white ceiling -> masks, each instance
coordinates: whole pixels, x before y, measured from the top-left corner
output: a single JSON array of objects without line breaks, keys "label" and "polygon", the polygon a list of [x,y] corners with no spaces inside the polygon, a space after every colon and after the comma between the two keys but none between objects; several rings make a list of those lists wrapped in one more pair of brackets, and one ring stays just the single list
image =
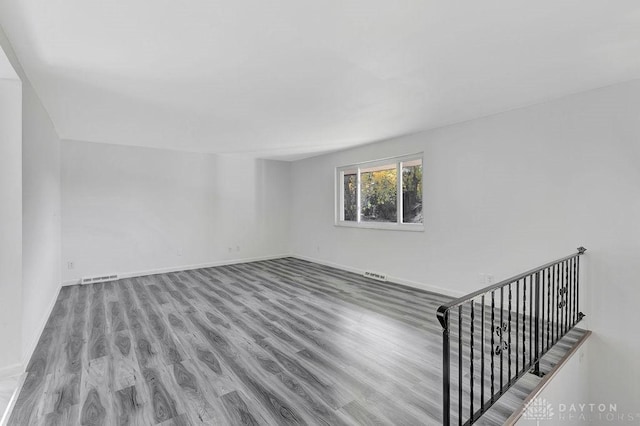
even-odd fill
[{"label": "white ceiling", "polygon": [[485,0],[479,1],[427,0],[223,1],[215,0],[0,0],[0,22],[62,138],[215,153],[242,152],[273,158],[295,158],[356,145],[479,117],[572,93],[640,77],[640,3],[636,0]]}]

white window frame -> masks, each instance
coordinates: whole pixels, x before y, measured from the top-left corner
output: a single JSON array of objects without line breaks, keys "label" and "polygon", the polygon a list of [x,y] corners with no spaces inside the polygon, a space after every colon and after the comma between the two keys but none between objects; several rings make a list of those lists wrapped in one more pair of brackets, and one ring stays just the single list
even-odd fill
[{"label": "white window frame", "polygon": [[[421,160],[423,169],[422,196],[424,210],[424,164],[423,153],[411,154],[358,163],[337,167],[335,174],[335,226],[358,228],[409,231],[424,232],[424,223],[403,223],[402,188],[402,163],[417,160]],[[392,164],[396,163],[397,173],[397,222],[371,222],[361,221],[361,206],[360,175],[361,169]],[[344,180],[343,173],[350,170],[357,170],[357,221],[344,221]]]}]

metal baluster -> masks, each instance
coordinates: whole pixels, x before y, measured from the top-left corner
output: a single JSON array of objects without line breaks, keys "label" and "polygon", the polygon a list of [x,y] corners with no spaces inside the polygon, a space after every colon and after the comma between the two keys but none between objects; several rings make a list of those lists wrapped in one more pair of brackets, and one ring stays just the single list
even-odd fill
[{"label": "metal baluster", "polygon": [[578,256],[573,258],[573,322],[575,325],[578,321],[578,301],[576,296],[578,293]]},{"label": "metal baluster", "polygon": [[449,311],[448,309],[443,312],[442,320],[443,332],[443,426],[450,426],[450,332]]},{"label": "metal baluster", "polygon": [[541,287],[540,285],[541,308],[539,312],[541,316],[540,319],[541,330],[540,331],[541,335],[540,336],[540,348],[542,353],[546,352],[545,351],[545,317],[546,319],[545,310],[545,278],[544,269],[540,273],[540,277]]},{"label": "metal baluster", "polygon": [[558,341],[564,333],[564,303],[567,296],[564,291],[565,291],[566,285],[564,273],[564,262],[561,262],[560,265],[560,330],[558,333]]},{"label": "metal baluster", "polygon": [[512,310],[512,287],[510,282],[508,288],[508,381],[510,386],[512,383],[512,374],[511,359],[512,361],[511,352],[512,354],[511,347],[511,332]]},{"label": "metal baluster", "polygon": [[492,291],[491,294],[491,403],[493,404],[495,400],[495,365],[494,361],[495,353],[495,291]]},{"label": "metal baluster", "polygon": [[533,308],[534,296],[533,292],[534,290],[533,277],[531,274],[529,277],[530,296],[529,301],[529,365],[531,366],[533,363],[533,338],[532,340],[533,334]]},{"label": "metal baluster", "polygon": [[547,348],[550,348],[553,344],[553,266],[550,266],[548,271],[547,296]]},{"label": "metal baluster", "polygon": [[502,394],[504,384],[503,380],[503,344],[504,340],[503,331],[503,327],[504,319],[503,321],[504,307],[504,287],[500,287],[500,332],[499,337],[500,335],[500,343],[499,341],[500,349],[500,394]]},{"label": "metal baluster", "polygon": [[555,314],[553,317],[555,321],[554,327],[555,329],[555,334],[553,338],[553,344],[555,344],[558,338],[558,323],[560,322],[558,318],[558,277],[559,279],[558,273],[559,265],[556,263],[554,266],[556,277],[555,282],[555,286],[553,290],[553,296],[555,308]]},{"label": "metal baluster", "polygon": [[560,267],[560,312],[559,331],[558,340],[563,335],[564,327],[564,303],[566,295],[564,294],[565,288],[564,262],[561,262]]},{"label": "metal baluster", "polygon": [[535,330],[533,334],[536,340],[534,343],[534,348],[535,354],[533,358],[536,362],[533,370],[536,374],[540,374],[540,360],[537,359],[540,353],[539,339],[540,335],[540,272],[536,272],[535,291],[536,304],[535,310],[536,322],[535,326]]},{"label": "metal baluster", "polygon": [[565,287],[564,294],[565,298],[564,313],[564,325],[563,336],[569,329],[569,302],[570,298],[569,287],[569,262],[565,260]]},{"label": "metal baluster", "polygon": [[[515,327],[516,333],[515,345],[516,343],[515,351],[516,355],[515,358],[516,366],[515,371],[516,369],[516,375],[520,373],[519,366],[519,340],[518,336],[519,326],[519,313],[520,307],[519,302],[520,298],[519,295],[520,283],[519,279],[516,283],[516,323]],[[523,361],[524,363],[524,358]]]},{"label": "metal baluster", "polygon": [[572,275],[573,267],[573,259],[569,259],[567,262],[568,273],[567,286],[567,332],[573,325],[573,318],[572,314],[573,306],[572,300],[573,290],[572,286],[573,278],[573,273]]},{"label": "metal baluster", "polygon": [[523,286],[522,307],[523,311],[522,316],[523,316],[522,320],[523,324],[522,331],[523,334],[522,339],[522,354],[523,358],[522,361],[522,365],[523,369],[527,369],[527,340],[526,335],[527,327],[526,329],[527,321],[527,309],[528,301],[527,297],[528,287],[526,276],[521,280],[523,280]]},{"label": "metal baluster", "polygon": [[458,411],[458,421],[460,426],[462,425],[462,410],[463,406],[462,401],[462,345],[462,304],[458,308],[458,400],[459,404]]},{"label": "metal baluster", "polygon": [[481,398],[480,396],[481,404],[481,411],[484,412],[485,400],[484,386],[485,384],[485,340],[484,336],[485,324],[485,296],[484,293],[481,297],[481,360]]},{"label": "metal baluster", "polygon": [[471,300],[471,306],[470,317],[471,321],[470,330],[470,418],[473,419],[473,414],[474,412],[473,408],[474,404],[474,318],[474,302],[475,301]]},{"label": "metal baluster", "polygon": [[547,270],[547,330],[546,349],[549,349],[550,345],[551,319],[552,312],[551,307],[551,266]]},{"label": "metal baluster", "polygon": [[[583,317],[583,316],[580,311],[579,306],[580,306],[579,291],[580,263],[580,256],[577,256],[577,269],[578,273],[576,285],[576,305],[578,313],[577,316],[577,320],[580,321]],[[579,247],[578,249],[579,255],[583,255],[586,250],[587,249],[583,247]]]},{"label": "metal baluster", "polygon": [[552,310],[551,315],[552,320],[551,323],[551,346],[555,345],[555,331],[556,309],[555,311],[556,305],[556,294],[555,290],[556,286],[556,265],[553,265],[552,274],[552,282],[551,291],[552,295],[551,306]]},{"label": "metal baluster", "polygon": [[568,261],[569,275],[569,302],[568,319],[569,317],[568,326],[569,326],[568,331],[576,324],[573,321],[573,296],[574,292],[573,283],[573,259]]}]

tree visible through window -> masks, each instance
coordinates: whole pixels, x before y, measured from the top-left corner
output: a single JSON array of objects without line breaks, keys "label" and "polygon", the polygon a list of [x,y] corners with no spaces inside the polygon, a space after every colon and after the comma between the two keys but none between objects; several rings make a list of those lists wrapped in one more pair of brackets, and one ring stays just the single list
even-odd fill
[{"label": "tree visible through window", "polygon": [[361,221],[386,222],[397,222],[397,168],[396,164],[393,164],[380,167],[361,169],[360,173],[361,185]]},{"label": "tree visible through window", "polygon": [[344,210],[344,220],[349,221],[357,221],[357,170],[353,170],[345,171],[343,177],[344,201],[343,212]]},{"label": "tree visible through window", "polygon": [[423,223],[422,206],[422,159],[402,163],[402,201],[403,223]]},{"label": "tree visible through window", "polygon": [[421,155],[416,155],[338,168],[339,196],[339,214],[338,221],[343,223],[364,224],[368,227],[388,226],[383,224],[411,225],[423,223],[422,202],[423,180]]}]

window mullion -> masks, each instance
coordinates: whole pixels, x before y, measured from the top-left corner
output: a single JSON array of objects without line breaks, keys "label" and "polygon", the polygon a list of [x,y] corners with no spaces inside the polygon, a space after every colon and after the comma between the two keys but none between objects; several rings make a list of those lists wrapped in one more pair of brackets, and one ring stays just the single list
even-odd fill
[{"label": "window mullion", "polygon": [[361,170],[359,166],[357,169],[357,223],[361,223]]},{"label": "window mullion", "polygon": [[344,194],[345,190],[345,186],[344,171],[338,171],[338,178],[337,187],[339,195],[339,199],[337,216],[339,221],[344,221],[345,217],[344,218],[345,203],[344,205],[345,199]]},{"label": "window mullion", "polygon": [[396,162],[397,172],[397,223],[400,224],[402,223],[403,214],[402,195],[402,162]]}]

